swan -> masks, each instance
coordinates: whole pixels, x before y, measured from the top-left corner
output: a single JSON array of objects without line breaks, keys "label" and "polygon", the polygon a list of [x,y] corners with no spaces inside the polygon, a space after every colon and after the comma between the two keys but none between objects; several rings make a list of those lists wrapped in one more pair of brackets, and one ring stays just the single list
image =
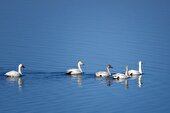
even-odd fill
[{"label": "swan", "polygon": [[119,79],[117,80],[121,79],[125,79],[130,77],[128,74],[128,66],[126,66],[125,70],[125,74],[121,73],[117,73],[113,75],[112,75],[114,79]]},{"label": "swan", "polygon": [[81,61],[79,61],[78,64],[78,69],[68,69],[66,72],[66,74],[72,75],[76,75],[84,73],[83,72],[81,68],[82,67],[80,66],[85,64]]},{"label": "swan", "polygon": [[107,67],[107,71],[102,71],[96,72],[96,76],[98,77],[102,77],[109,76],[111,75],[110,68],[114,68],[109,64]]},{"label": "swan", "polygon": [[22,68],[26,68],[25,67],[23,64],[19,64],[18,69],[18,71],[10,71],[5,74],[7,77],[19,77],[23,75],[21,71]]},{"label": "swan", "polygon": [[141,75],[142,73],[142,66],[143,62],[141,61],[139,61],[139,69],[137,70],[130,70],[129,69],[128,74],[132,76],[135,75]]}]

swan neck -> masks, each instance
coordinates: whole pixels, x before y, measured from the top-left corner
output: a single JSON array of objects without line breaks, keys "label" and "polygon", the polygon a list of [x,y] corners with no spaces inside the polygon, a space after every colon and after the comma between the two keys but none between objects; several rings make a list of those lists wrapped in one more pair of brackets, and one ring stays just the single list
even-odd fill
[{"label": "swan neck", "polygon": [[107,67],[107,71],[110,76],[111,74],[110,69]]},{"label": "swan neck", "polygon": [[22,76],[21,67],[21,66],[18,67],[18,71]]},{"label": "swan neck", "polygon": [[130,76],[128,74],[128,69],[126,67],[125,74],[126,76]]},{"label": "swan neck", "polygon": [[78,62],[78,69],[82,72],[81,66]]},{"label": "swan neck", "polygon": [[142,75],[142,65],[143,64],[139,63],[139,71]]}]

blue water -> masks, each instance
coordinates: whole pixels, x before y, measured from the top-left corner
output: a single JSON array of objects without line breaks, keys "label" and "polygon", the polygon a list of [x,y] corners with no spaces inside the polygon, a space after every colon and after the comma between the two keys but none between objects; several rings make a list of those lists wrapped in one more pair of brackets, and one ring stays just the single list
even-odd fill
[{"label": "blue water", "polygon": [[[85,1],[79,0],[35,1],[31,0],[27,1],[0,0],[0,5],[0,113],[60,113],[149,113],[170,113],[170,100],[169,96],[170,88],[169,76],[170,58],[170,14],[169,1],[153,0],[147,1],[123,0],[125,1],[107,0],[87,0]],[[113,66],[111,73],[124,72],[126,64],[131,69],[138,69],[138,61],[143,60],[143,74],[140,81],[138,77],[129,79],[126,81],[114,81],[111,77],[105,78],[95,78],[95,71],[105,70],[107,63]],[[21,62],[27,67],[23,70],[24,76],[21,78],[7,78],[3,75],[8,71],[16,69]],[[66,69],[77,67],[78,60],[82,60],[85,64],[83,67],[84,75],[70,76],[65,74]],[[18,79],[22,80],[22,84],[18,83]]]}]

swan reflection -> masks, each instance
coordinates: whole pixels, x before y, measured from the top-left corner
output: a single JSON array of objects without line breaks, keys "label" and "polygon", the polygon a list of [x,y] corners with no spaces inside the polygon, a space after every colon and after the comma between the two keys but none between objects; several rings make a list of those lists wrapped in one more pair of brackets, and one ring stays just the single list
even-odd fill
[{"label": "swan reflection", "polygon": [[129,79],[133,80],[137,80],[137,84],[140,89],[142,86],[142,75],[136,75],[134,76],[133,76]]},{"label": "swan reflection", "polygon": [[142,75],[138,76],[138,87],[141,88],[142,86]]},{"label": "swan reflection", "polygon": [[113,82],[112,78],[108,77],[96,77],[96,81],[97,80],[102,84],[103,83],[107,85],[107,86],[111,86],[112,84],[112,80]]},{"label": "swan reflection", "polygon": [[21,88],[23,84],[23,82],[22,77],[6,77],[7,82],[11,84],[15,84],[18,83],[18,87]]},{"label": "swan reflection", "polygon": [[77,80],[77,84],[80,88],[82,85],[82,75],[69,75],[71,80]]},{"label": "swan reflection", "polygon": [[137,80],[137,84],[140,89],[142,86],[142,75],[137,75],[130,78],[126,79],[114,79],[114,82],[119,83],[120,83],[124,82],[124,86],[125,88],[129,88],[129,82],[128,84],[129,80]]},{"label": "swan reflection", "polygon": [[18,80],[18,86],[21,87],[22,87],[23,83],[22,77],[19,77]]},{"label": "swan reflection", "polygon": [[119,83],[125,82],[124,83],[124,87],[127,89],[129,87],[128,83],[128,79],[114,79],[114,82]]}]

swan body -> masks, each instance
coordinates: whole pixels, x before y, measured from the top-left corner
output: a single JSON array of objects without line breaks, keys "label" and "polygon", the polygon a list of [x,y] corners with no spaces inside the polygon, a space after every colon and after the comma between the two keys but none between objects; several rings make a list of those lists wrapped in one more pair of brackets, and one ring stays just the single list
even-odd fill
[{"label": "swan body", "polygon": [[113,78],[116,79],[125,79],[129,77],[122,73],[117,73],[113,75]]},{"label": "swan body", "polygon": [[85,64],[81,61],[79,61],[78,64],[78,69],[68,69],[66,72],[66,74],[72,75],[76,75],[84,73],[83,72],[81,68],[82,67],[80,66]]},{"label": "swan body", "polygon": [[135,70],[130,70],[128,71],[129,75],[133,76],[134,75],[141,75],[141,73],[139,71]]},{"label": "swan body", "polygon": [[113,78],[116,79],[126,79],[130,77],[128,74],[128,66],[126,66],[125,74],[123,73],[117,73],[113,75]]},{"label": "swan body", "polygon": [[110,65],[107,66],[107,71],[102,71],[96,72],[96,76],[99,77],[103,77],[110,76],[111,75],[110,68],[114,68]]},{"label": "swan body", "polygon": [[23,64],[19,64],[18,69],[18,71],[10,71],[5,74],[7,77],[19,77],[23,75],[21,71],[22,68],[25,68]]},{"label": "swan body", "polygon": [[141,61],[139,61],[139,69],[137,70],[130,70],[129,69],[128,74],[132,76],[135,75],[141,75],[142,73],[142,66],[143,62]]}]

